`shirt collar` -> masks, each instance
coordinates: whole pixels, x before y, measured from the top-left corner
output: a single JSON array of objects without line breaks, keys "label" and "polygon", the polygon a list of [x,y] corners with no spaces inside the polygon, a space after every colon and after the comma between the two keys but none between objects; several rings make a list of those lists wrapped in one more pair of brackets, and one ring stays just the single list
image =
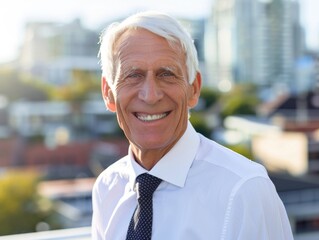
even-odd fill
[{"label": "shirt collar", "polygon": [[[170,183],[180,187],[183,187],[185,183],[189,169],[191,166],[196,154],[200,141],[199,136],[189,121],[187,128],[185,132],[180,139],[167,154],[162,157],[158,163],[148,172],[152,175],[162,179],[162,180]],[[136,176],[137,176],[148,171],[135,162],[131,148],[129,148],[128,156],[130,160],[130,166],[131,166],[129,175],[130,180],[129,180],[131,188],[133,189],[135,182]]]}]

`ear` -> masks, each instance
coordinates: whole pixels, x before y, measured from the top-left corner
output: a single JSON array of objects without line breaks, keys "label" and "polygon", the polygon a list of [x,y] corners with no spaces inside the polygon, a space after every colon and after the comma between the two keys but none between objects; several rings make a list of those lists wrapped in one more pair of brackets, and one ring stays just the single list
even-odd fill
[{"label": "ear", "polygon": [[190,95],[188,101],[188,107],[191,108],[195,107],[197,105],[200,94],[201,87],[202,81],[200,72],[197,72],[194,80],[190,87],[191,87]]},{"label": "ear", "polygon": [[101,82],[101,86],[102,94],[105,104],[108,110],[110,110],[112,112],[116,112],[116,106],[113,93],[111,87],[110,87],[108,82],[104,76],[102,76]]}]

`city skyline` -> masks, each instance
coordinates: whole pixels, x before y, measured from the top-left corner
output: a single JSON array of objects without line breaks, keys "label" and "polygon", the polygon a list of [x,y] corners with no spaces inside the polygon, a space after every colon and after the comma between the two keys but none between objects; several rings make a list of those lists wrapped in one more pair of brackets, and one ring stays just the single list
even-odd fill
[{"label": "city skyline", "polygon": [[[48,21],[60,23],[66,23],[71,21],[76,18],[80,18],[88,28],[96,29],[100,28],[102,23],[109,20],[143,10],[157,10],[164,11],[177,17],[200,18],[207,17],[211,13],[212,5],[214,0],[187,0],[189,1],[178,0],[173,3],[168,0],[159,1],[153,0],[146,1],[144,0],[137,0],[133,2],[129,0],[123,0],[115,2],[108,0],[94,0],[90,1],[84,0],[80,0],[76,2],[69,0],[65,1],[61,0],[32,0],[28,1],[18,0],[13,0],[8,2],[0,2],[1,6],[0,11],[0,32],[4,33],[1,38],[0,53],[0,63],[13,60],[17,56],[19,47],[21,46],[25,24],[30,21]],[[319,49],[319,15],[315,13],[319,6],[319,1],[313,0],[299,0],[301,7],[301,24],[306,27],[307,44],[310,49]]]}]

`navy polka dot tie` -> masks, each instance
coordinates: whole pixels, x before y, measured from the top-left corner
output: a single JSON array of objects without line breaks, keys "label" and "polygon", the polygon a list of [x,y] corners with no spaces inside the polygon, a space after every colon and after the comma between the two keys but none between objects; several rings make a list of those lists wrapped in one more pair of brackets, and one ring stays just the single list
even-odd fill
[{"label": "navy polka dot tie", "polygon": [[154,176],[153,176],[146,173],[139,175],[136,179],[137,196],[138,204],[132,217],[128,230],[126,240],[151,240],[152,230],[153,208],[152,200],[153,194],[161,182],[162,180]]}]

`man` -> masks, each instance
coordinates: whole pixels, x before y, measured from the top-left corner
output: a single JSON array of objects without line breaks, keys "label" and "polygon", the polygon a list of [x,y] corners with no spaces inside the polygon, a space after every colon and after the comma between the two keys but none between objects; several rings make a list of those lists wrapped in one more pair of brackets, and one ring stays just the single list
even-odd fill
[{"label": "man", "polygon": [[[293,239],[285,209],[263,167],[225,148],[197,133],[188,120],[189,110],[197,104],[201,87],[201,77],[198,67],[197,54],[192,40],[186,31],[172,18],[164,14],[153,12],[143,12],[132,16],[120,23],[111,25],[102,36],[100,52],[102,67],[102,93],[107,108],[117,114],[117,119],[130,144],[128,154],[105,170],[98,178],[93,188],[93,209],[92,232],[93,239],[120,240],[124,239],[183,240],[233,239],[248,240],[286,240]],[[143,204],[143,191],[149,190],[151,182],[145,186],[141,176],[152,177],[151,183],[157,182],[149,198]]]}]

